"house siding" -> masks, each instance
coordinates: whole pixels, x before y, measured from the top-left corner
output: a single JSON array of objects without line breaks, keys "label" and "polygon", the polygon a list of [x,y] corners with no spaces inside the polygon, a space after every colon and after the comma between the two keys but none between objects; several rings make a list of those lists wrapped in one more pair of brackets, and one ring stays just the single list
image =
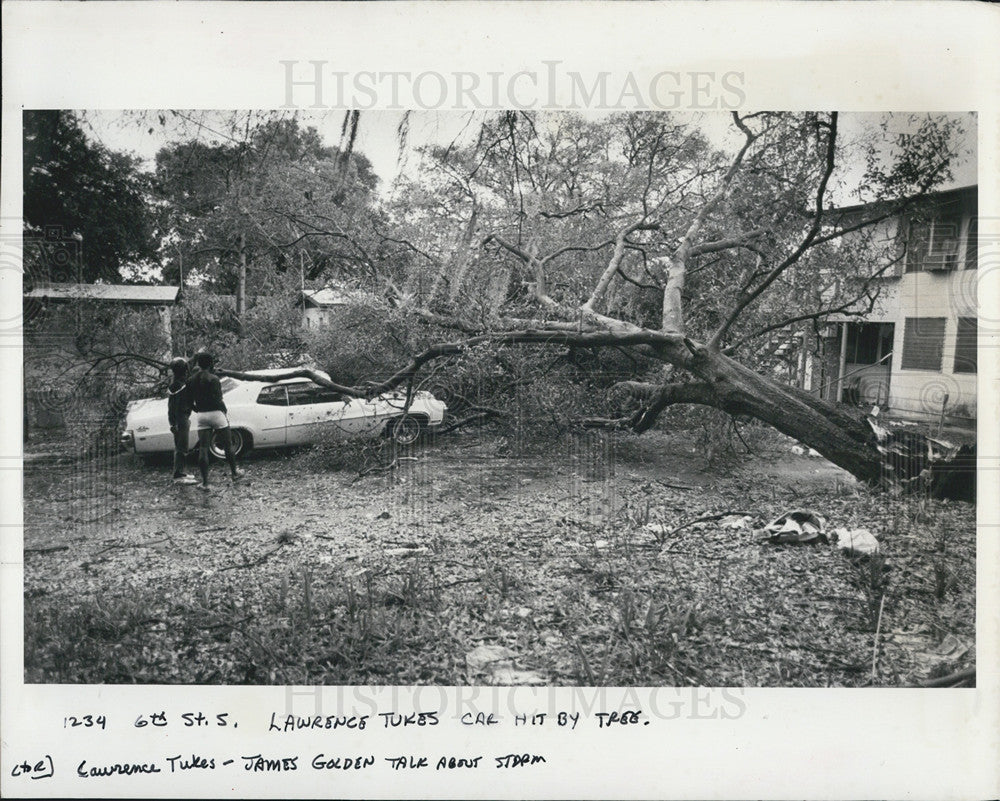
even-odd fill
[{"label": "house siding", "polygon": [[[880,373],[870,377],[868,391],[858,392],[863,403],[880,403],[890,414],[908,419],[937,421],[942,419],[950,425],[974,425],[977,412],[977,376],[975,372],[954,372],[960,318],[976,318],[978,313],[976,256],[976,236],[977,186],[941,192],[927,199],[924,214],[937,208],[960,220],[955,264],[952,270],[920,270],[921,254],[912,251],[887,269],[880,281],[879,293],[871,311],[862,318],[841,316],[831,317],[822,352],[822,381],[814,374],[810,389],[831,400],[844,400],[844,377],[857,368],[844,361],[840,347],[849,325],[864,323],[890,323],[894,326],[892,356],[888,364],[877,368],[866,366],[859,372]],[[936,369],[903,369],[903,361],[907,319],[938,318],[944,320],[940,366]],[[878,241],[894,240],[899,243],[901,257],[903,243],[910,234],[910,225],[906,219],[892,218],[877,224],[874,235]],[[889,385],[888,397],[876,397],[873,387],[876,380],[883,383],[887,377]],[[845,218],[849,222],[862,210],[852,209]]]}]

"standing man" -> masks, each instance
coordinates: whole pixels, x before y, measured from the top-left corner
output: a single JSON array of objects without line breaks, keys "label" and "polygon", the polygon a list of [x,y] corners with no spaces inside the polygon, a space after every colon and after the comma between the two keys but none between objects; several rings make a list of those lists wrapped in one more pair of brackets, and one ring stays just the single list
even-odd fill
[{"label": "standing man", "polygon": [[184,358],[179,357],[172,360],[169,366],[173,374],[173,379],[168,391],[168,419],[174,442],[173,478],[175,483],[184,484],[195,484],[198,480],[186,472],[184,465],[188,447],[190,428],[191,402],[186,383],[188,364]]},{"label": "standing man", "polygon": [[209,450],[213,437],[217,431],[222,443],[234,483],[244,472],[238,469],[233,455],[227,410],[223,399],[220,379],[214,374],[214,358],[206,352],[199,352],[194,357],[196,365],[200,368],[187,383],[194,411],[197,412],[197,421],[199,441],[199,467],[202,478],[199,488],[208,492]]}]

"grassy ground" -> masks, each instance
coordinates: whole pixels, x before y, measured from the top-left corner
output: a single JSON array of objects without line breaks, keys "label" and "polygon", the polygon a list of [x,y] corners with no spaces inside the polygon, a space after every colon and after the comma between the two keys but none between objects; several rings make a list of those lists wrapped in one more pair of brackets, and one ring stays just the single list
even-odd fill
[{"label": "grassy ground", "polygon": [[[975,647],[975,508],[967,504],[897,499],[860,488],[848,475],[821,459],[794,455],[778,440],[721,466],[693,436],[653,434],[615,440],[597,434],[568,439],[545,455],[504,459],[505,442],[475,434],[454,435],[415,449],[392,470],[358,477],[358,468],[331,470],[338,451],[251,456],[247,482],[231,487],[218,466],[215,493],[170,484],[167,464],[145,465],[128,456],[81,462],[27,461],[25,480],[25,680],[31,682],[642,685],[787,686],[904,686],[974,664]],[[813,509],[833,528],[867,527],[882,541],[882,555],[852,561],[833,545],[777,546],[762,543],[757,530],[784,510]],[[750,515],[750,527],[734,527],[737,513]]]}]

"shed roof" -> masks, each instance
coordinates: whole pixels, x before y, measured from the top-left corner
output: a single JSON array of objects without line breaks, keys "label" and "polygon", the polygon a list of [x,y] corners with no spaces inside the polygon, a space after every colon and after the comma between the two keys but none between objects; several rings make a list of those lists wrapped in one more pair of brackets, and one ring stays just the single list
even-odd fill
[{"label": "shed roof", "polygon": [[350,301],[350,297],[346,294],[338,289],[328,287],[317,290],[302,290],[302,297],[306,305],[323,308],[346,304]]},{"label": "shed roof", "polygon": [[55,301],[90,300],[135,304],[172,305],[176,303],[179,291],[179,286],[122,285],[114,284],[42,283],[23,294],[27,298]]}]

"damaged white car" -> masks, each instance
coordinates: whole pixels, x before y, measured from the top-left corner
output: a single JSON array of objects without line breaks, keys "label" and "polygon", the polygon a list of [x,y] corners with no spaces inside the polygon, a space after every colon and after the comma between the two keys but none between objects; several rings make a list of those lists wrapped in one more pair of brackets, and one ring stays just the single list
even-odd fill
[{"label": "damaged white car", "polygon": [[[387,436],[404,445],[412,444],[426,431],[432,431],[442,424],[447,405],[426,391],[415,391],[407,409],[405,392],[388,393],[369,400],[349,396],[319,385],[306,378],[293,378],[275,382],[242,381],[226,376],[221,383],[232,434],[232,446],[237,456],[250,450],[313,444],[330,436],[348,438]],[[121,440],[123,447],[138,454],[166,453],[173,451],[173,437],[169,428],[166,398],[148,398],[131,402],[128,406]],[[221,443],[213,440],[210,451],[218,458],[225,458]],[[197,430],[193,424],[188,448],[197,448]]]}]

